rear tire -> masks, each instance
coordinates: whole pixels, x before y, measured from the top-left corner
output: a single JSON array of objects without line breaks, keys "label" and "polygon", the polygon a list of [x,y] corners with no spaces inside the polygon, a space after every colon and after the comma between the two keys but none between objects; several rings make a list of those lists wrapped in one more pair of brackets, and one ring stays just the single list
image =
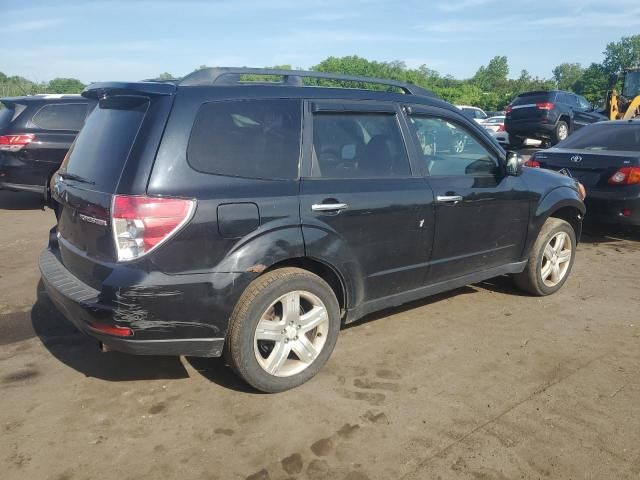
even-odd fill
[{"label": "rear tire", "polygon": [[564,220],[556,218],[549,218],[543,226],[531,250],[530,256],[524,271],[514,275],[515,284],[521,289],[533,295],[542,296],[553,294],[563,286],[570,274],[575,257],[576,247],[576,237],[572,226]]},{"label": "rear tire", "polygon": [[340,328],[340,310],[336,296],[330,286],[318,276],[302,269],[287,267],[268,272],[252,282],[242,295],[233,312],[225,345],[225,358],[239,377],[258,390],[271,393],[284,391],[303,384],[317,374],[327,361],[335,346]]},{"label": "rear tire", "polygon": [[564,120],[560,120],[557,124],[553,134],[552,143],[554,145],[560,142],[568,137],[570,132],[569,129],[569,125]]}]

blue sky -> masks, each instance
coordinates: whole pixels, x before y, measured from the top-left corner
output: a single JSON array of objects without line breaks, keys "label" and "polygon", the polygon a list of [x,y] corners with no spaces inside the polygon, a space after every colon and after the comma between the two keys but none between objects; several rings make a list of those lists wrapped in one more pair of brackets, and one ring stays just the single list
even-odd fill
[{"label": "blue sky", "polygon": [[135,80],[155,76],[165,71],[182,76],[202,64],[222,66],[263,66],[277,64],[291,64],[296,67],[310,67],[328,56],[358,55],[377,61],[402,60],[411,68],[426,64],[429,68],[461,78],[468,77],[495,55],[508,55],[512,77],[525,68],[533,75],[549,77],[554,66],[565,61],[587,64],[601,60],[605,45],[625,35],[640,34],[640,0],[409,0],[397,1],[365,0],[312,0],[164,1],[0,0],[2,12],[0,71],[10,75],[18,74],[41,82],[60,76],[76,77],[85,82],[105,80]]}]

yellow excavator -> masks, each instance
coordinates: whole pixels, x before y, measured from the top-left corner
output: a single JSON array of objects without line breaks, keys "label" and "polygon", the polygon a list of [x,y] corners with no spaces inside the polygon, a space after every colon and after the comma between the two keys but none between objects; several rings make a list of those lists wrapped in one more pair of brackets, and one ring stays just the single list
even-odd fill
[{"label": "yellow excavator", "polygon": [[620,93],[616,90],[615,86],[619,79],[619,75],[612,75],[610,79],[610,90],[607,95],[606,110],[610,120],[640,118],[640,68],[626,69],[623,73],[623,85]]}]

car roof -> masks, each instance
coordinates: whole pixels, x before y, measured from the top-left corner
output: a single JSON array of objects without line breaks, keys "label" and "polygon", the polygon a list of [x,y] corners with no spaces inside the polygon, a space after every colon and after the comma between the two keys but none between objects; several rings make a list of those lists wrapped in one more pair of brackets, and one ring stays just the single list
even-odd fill
[{"label": "car roof", "polygon": [[[432,92],[416,85],[387,79],[297,70],[286,70],[226,67],[218,67],[198,70],[181,79],[174,79],[165,81],[147,80],[140,82],[106,82],[90,84],[81,94],[88,98],[99,98],[106,92],[124,93],[133,91],[152,96],[172,95],[180,91],[197,91],[206,96],[213,91],[223,94],[228,98],[247,96],[290,98],[330,98],[350,100],[376,100],[423,104],[453,110],[457,110],[452,105],[440,99]],[[333,87],[304,85],[303,78],[311,78],[355,83],[356,87],[362,84],[380,85],[402,91],[403,93],[362,88]],[[278,76],[281,81],[244,81],[247,75]]]},{"label": "car roof", "polygon": [[612,120],[597,122],[590,125],[590,126],[605,125],[617,124],[618,125],[629,125],[640,126],[640,117],[638,118],[630,119]]},{"label": "car roof", "polygon": [[87,100],[80,94],[38,94],[36,95],[31,95],[8,97],[4,97],[0,98],[0,102],[14,103],[37,102],[55,103],[57,102],[80,101]]}]

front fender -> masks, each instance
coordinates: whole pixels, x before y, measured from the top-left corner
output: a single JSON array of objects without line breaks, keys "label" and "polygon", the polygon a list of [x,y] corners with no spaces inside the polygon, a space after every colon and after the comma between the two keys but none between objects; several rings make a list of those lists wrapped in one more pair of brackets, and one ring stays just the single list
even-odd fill
[{"label": "front fender", "polygon": [[[527,260],[530,250],[546,220],[559,210],[567,207],[576,209],[582,217],[586,212],[586,208],[584,203],[575,189],[569,186],[563,185],[555,188],[546,193],[539,202],[530,219],[528,230],[527,242],[526,242],[522,260]],[[575,233],[579,237],[580,233],[579,231]]]}]

